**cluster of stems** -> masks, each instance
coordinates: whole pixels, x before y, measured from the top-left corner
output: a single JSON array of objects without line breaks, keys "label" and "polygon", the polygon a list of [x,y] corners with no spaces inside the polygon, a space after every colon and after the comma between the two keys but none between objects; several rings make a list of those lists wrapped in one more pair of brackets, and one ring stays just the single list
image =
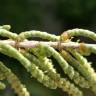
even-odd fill
[{"label": "cluster of stems", "polygon": [[[74,42],[70,39],[75,36],[82,36],[93,39],[95,42],[96,40],[96,35],[95,33],[88,30],[80,29],[74,29],[66,31],[59,36],[58,36],[44,32],[32,30],[32,31],[21,32],[20,34],[13,33],[9,31],[11,27],[8,25],[2,25],[4,26],[0,26],[0,36],[9,38],[5,40],[0,40],[0,53],[4,54],[17,60],[25,67],[26,71],[30,73],[31,77],[33,77],[45,86],[51,89],[61,88],[63,91],[68,93],[69,95],[70,96],[84,96],[83,89],[89,89],[93,91],[96,95],[96,74],[90,63],[84,56],[92,55],[90,54],[92,53],[96,54],[96,46],[95,44],[91,44],[75,42]],[[7,80],[11,85],[15,92],[19,96],[30,96],[29,92],[28,91],[25,86],[21,83],[20,79],[11,71],[11,69],[4,65],[2,61],[0,61],[0,90],[5,89],[7,85],[6,85],[1,81],[6,80]],[[63,78],[61,75],[54,66],[54,63],[52,58],[54,58],[59,65],[63,71]],[[28,38],[32,38],[33,37],[37,37],[42,39],[43,40],[45,39],[46,41],[42,41],[28,40]]]}]

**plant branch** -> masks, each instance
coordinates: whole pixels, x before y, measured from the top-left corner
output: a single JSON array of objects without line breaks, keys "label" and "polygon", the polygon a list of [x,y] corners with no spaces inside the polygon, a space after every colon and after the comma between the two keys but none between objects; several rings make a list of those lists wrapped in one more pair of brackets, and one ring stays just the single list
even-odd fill
[{"label": "plant branch", "polygon": [[[30,41],[26,41],[26,40],[21,42],[17,42],[12,40],[0,40],[0,44],[1,42],[7,44],[8,44],[12,46],[20,47],[27,48],[33,48],[37,46],[39,44],[47,45],[52,47],[58,49],[58,43],[60,42],[56,42],[48,41],[50,42],[46,41],[36,41],[32,40]],[[66,43],[61,43],[60,47],[61,45],[61,48],[79,48],[79,47],[81,43],[73,42],[64,42]],[[96,48],[96,44],[90,44],[84,43],[84,46],[88,47],[86,48],[91,48],[92,47]]]}]

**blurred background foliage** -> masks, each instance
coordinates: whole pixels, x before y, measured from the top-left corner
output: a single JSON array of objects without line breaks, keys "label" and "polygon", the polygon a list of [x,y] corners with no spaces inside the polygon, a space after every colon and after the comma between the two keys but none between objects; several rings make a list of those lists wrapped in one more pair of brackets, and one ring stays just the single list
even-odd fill
[{"label": "blurred background foliage", "polygon": [[[11,32],[12,31],[18,33],[28,30],[36,30],[45,31],[58,35],[62,33],[64,31],[68,29],[77,28],[82,28],[94,31],[96,31],[96,0],[0,0],[0,25],[9,24],[12,26]],[[13,59],[1,54],[0,56],[0,60],[4,61],[6,65],[12,69],[19,77],[22,82],[25,83],[32,96],[66,96],[68,95],[64,93],[59,89],[55,90],[51,90],[43,86],[34,79],[30,79],[30,74],[25,72],[27,71],[15,60],[13,60]],[[16,96],[13,91],[10,87],[10,84],[4,91],[0,91],[0,96]],[[90,62],[91,61],[93,61],[94,65],[92,66],[96,69],[95,60],[96,56],[93,55],[89,57]],[[91,96],[90,93],[89,93],[85,91],[86,96]],[[90,41],[88,42],[94,42],[92,41],[88,40]],[[88,41],[87,38],[86,41]],[[83,39],[84,41],[84,38]],[[6,81],[5,82],[6,84]]]}]

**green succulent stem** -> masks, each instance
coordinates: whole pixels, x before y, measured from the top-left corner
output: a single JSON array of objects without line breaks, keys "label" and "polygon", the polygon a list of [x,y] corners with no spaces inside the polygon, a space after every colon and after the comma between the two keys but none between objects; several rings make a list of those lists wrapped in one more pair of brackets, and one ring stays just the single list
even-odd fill
[{"label": "green succulent stem", "polygon": [[[79,95],[77,96],[83,96],[83,93],[79,90],[81,89],[79,89],[72,83],[64,78],[61,78],[60,73],[59,75],[53,67],[52,62],[51,63],[47,57],[41,58],[38,57],[38,59],[33,55],[27,52],[25,52],[21,50],[21,53],[32,62],[38,66],[40,66],[38,67],[44,71],[44,73],[45,73],[51,78],[53,79],[59,88],[62,88],[62,90],[67,92],[69,95],[75,96]],[[36,53],[35,55],[37,56]]]},{"label": "green succulent stem", "polygon": [[[73,62],[74,61],[74,64],[73,65],[75,65],[75,66],[77,65],[78,66],[78,65],[81,66],[82,68],[80,68],[80,70],[81,72],[80,73],[82,73],[83,76],[85,76],[85,77],[89,81],[89,84],[92,87],[92,90],[96,93],[96,91],[94,91],[93,89],[96,89],[96,74],[94,70],[91,66],[90,62],[87,61],[88,60],[81,55],[81,54],[78,53],[78,52],[76,52],[76,50],[69,50],[69,51],[76,59],[73,58],[73,57],[71,57],[71,55],[68,54],[68,53],[66,53],[67,56],[64,56],[65,58],[70,62],[71,65]],[[69,57],[71,60],[68,59],[68,58],[65,57]],[[79,67],[75,67],[79,69]],[[79,60],[77,61],[77,60]],[[74,59],[74,60],[73,59]],[[77,60],[76,60],[77,59]],[[72,61],[72,62],[71,61]]]},{"label": "green succulent stem", "polygon": [[[48,57],[49,55],[54,57],[60,65],[64,72],[64,73],[68,75],[71,80],[72,80],[81,87],[88,87],[88,84],[84,78],[76,71],[75,71],[73,67],[68,64],[60,54],[51,47],[50,46],[46,46],[41,44],[38,45],[38,50],[37,49],[36,49],[38,54],[39,51],[40,52],[41,52],[41,53],[42,54],[42,53],[42,51],[39,50],[39,49],[42,49],[44,54],[44,50],[46,53]],[[39,52],[39,56],[41,54]],[[44,56],[42,55],[40,56]],[[33,49],[32,48],[32,50],[33,50]],[[36,51],[35,52],[36,54]],[[85,82],[86,82],[86,83],[85,84]]]},{"label": "green succulent stem", "polygon": [[33,30],[31,31],[22,32],[21,35],[20,33],[18,39],[22,40],[21,41],[31,37],[37,37],[48,40],[54,41],[58,41],[59,40],[59,36],[57,36],[52,34],[46,33],[48,32],[44,32]]},{"label": "green succulent stem", "polygon": [[[64,50],[61,53],[65,60],[70,63],[70,65],[77,69],[88,80],[92,79],[92,77],[90,77],[89,72],[90,72],[89,69],[83,66],[82,66],[82,64],[79,63],[77,60],[72,57],[67,51],[64,51]],[[89,71],[89,72],[88,71]]]},{"label": "green succulent stem", "polygon": [[96,34],[94,32],[87,30],[81,29],[75,28],[77,29],[74,29],[66,31],[64,32],[67,32],[69,38],[75,36],[82,36],[90,38],[94,40],[95,42],[96,40]]},{"label": "green succulent stem", "polygon": [[0,63],[0,70],[4,75],[8,81],[11,85],[15,92],[16,94],[17,92],[18,96],[30,96],[30,95],[25,86],[22,84],[21,83],[18,77],[8,68],[1,62]]},{"label": "green succulent stem", "polygon": [[[20,50],[20,51],[27,59],[28,57],[28,61],[29,60],[35,64],[40,67],[40,70],[41,68],[44,72],[45,73],[52,75],[54,74],[51,74],[51,72],[56,73],[56,69],[54,68],[53,67],[52,61],[46,57],[45,57],[41,59],[40,58],[35,56],[30,53],[23,50]],[[54,78],[54,76],[50,76],[53,78]]]},{"label": "green succulent stem", "polygon": [[11,39],[16,40],[18,35],[15,33],[9,32],[9,31],[5,29],[1,29],[0,27],[0,36],[6,37]]},{"label": "green succulent stem", "polygon": [[5,45],[4,43],[0,43],[0,48],[2,48],[1,52],[1,54],[3,49],[4,50],[3,53],[5,52],[5,55],[7,55],[16,59],[19,61],[20,61],[20,62],[27,70],[27,71],[31,73],[33,77],[35,77],[38,81],[42,83],[47,87],[51,88],[52,89],[56,89],[57,88],[57,84],[53,81],[55,80],[53,80],[43,73],[43,71],[38,68],[33,62],[31,62],[26,58],[16,49],[9,45]]},{"label": "green succulent stem", "polygon": [[[61,88],[62,90],[67,92],[69,95],[70,96],[83,96],[83,92],[82,89],[85,88],[89,89],[90,88],[95,94],[96,92],[96,74],[94,70],[91,66],[90,62],[88,62],[86,58],[82,56],[90,56],[92,52],[93,53],[96,55],[96,44],[89,44],[85,43],[73,42],[72,37],[75,36],[82,36],[87,37],[95,41],[96,41],[96,33],[93,32],[88,30],[82,29],[77,29],[68,30],[63,33],[59,36],[45,32],[33,30],[29,31],[26,31],[19,34],[13,33],[9,31],[11,27],[10,25],[2,25],[4,26],[0,26],[0,36],[9,38],[6,40],[0,40],[0,53],[4,54],[17,60],[24,66],[27,71],[27,72],[31,73],[31,77],[33,77],[36,79],[45,86],[51,89]],[[10,83],[12,87],[18,95],[19,96],[30,96],[30,95],[25,86],[21,83],[19,79],[11,70],[11,69],[6,66],[1,62],[0,63],[0,90],[4,89],[7,86],[1,81],[6,80]],[[63,77],[61,75],[57,70],[54,65],[54,62],[51,60],[54,60],[54,58],[64,72]],[[30,40],[26,40],[29,38],[34,38],[34,37],[46,40],[47,41],[40,41]]]}]

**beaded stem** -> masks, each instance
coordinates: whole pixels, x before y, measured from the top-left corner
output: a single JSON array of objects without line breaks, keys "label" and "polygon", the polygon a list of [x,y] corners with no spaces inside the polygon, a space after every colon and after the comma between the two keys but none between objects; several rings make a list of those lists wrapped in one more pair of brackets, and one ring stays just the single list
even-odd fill
[{"label": "beaded stem", "polygon": [[[62,89],[67,92],[68,92],[69,95],[74,96],[83,96],[82,91],[79,89],[86,88],[91,88],[94,93],[96,93],[96,74],[93,69],[89,64],[89,62],[81,55],[85,55],[88,56],[92,53],[96,54],[96,45],[94,44],[79,43],[75,42],[71,42],[71,39],[69,39],[73,36],[82,36],[90,38],[96,41],[96,35],[94,32],[82,29],[75,29],[69,30],[65,32],[59,36],[54,35],[46,32],[36,31],[35,30],[23,32],[18,35],[16,33],[12,33],[9,31],[11,27],[8,25],[2,25],[4,26],[0,26],[0,36],[6,37],[10,39],[6,40],[0,40],[0,52],[16,59],[26,68],[28,72],[30,72],[32,76],[36,78],[39,82],[43,83],[46,87],[48,87],[52,89],[56,89],[58,87]],[[7,79],[12,86],[19,95],[20,96],[24,96],[26,89],[21,83],[17,77],[12,73],[10,69],[0,62],[0,80],[2,80]],[[60,65],[66,75],[68,75],[68,77],[62,78],[59,73],[56,72],[56,70],[53,65],[53,62],[49,59],[52,55]],[[29,38],[31,37],[38,37],[42,39],[49,40],[48,42],[42,41],[29,41],[25,39]],[[65,50],[61,51],[62,55],[54,49],[59,49],[59,47],[60,47]],[[4,88],[4,84],[1,82],[0,83],[0,87],[1,89]],[[73,48],[71,51],[67,49],[72,48]],[[29,93],[27,92],[26,96],[28,95],[29,96]],[[22,48],[25,51],[23,52],[22,53]],[[60,41],[60,45],[58,41],[60,40],[63,42]],[[21,49],[19,50],[15,49],[17,48]],[[28,51],[31,49],[32,52]],[[19,86],[21,88],[16,88]],[[16,82],[16,84],[13,83]],[[63,51],[66,50],[68,51]],[[74,83],[75,81],[75,85]],[[23,89],[23,93],[22,91]]]},{"label": "beaded stem", "polygon": [[[30,70],[30,74],[31,73],[33,77],[37,78],[38,81],[43,83],[44,85],[53,89],[57,87],[55,86],[58,86],[56,82],[51,80],[48,76],[44,75],[43,72],[38,69],[38,67],[37,67],[32,63],[31,63],[30,67],[28,63],[29,68],[28,66],[27,68],[25,67],[26,68],[29,72]],[[72,83],[66,83],[69,81],[65,82],[67,81],[65,79],[63,83],[60,81],[62,84],[65,84],[63,85],[62,86],[60,85],[59,84],[60,88],[66,89],[64,90],[68,92],[71,94],[73,94],[73,96],[75,96],[77,94],[79,95],[77,96],[82,96],[82,92],[78,90],[80,89],[74,87],[76,86],[72,85],[70,84]],[[13,50],[10,45],[10,48],[9,47],[9,45],[6,45],[0,44],[0,48],[2,45],[2,47],[4,51],[6,48],[8,53],[10,53],[10,57],[11,56],[19,60],[24,66],[25,66],[26,62],[25,60],[23,59],[27,59],[22,56],[23,63],[22,63],[21,58],[21,56],[19,56],[20,55],[18,52],[15,51],[17,50],[13,48]],[[66,84],[69,84],[65,86],[63,86]],[[12,54],[13,52],[14,54],[13,56]],[[7,49],[9,49],[11,49],[9,50]],[[19,54],[18,56],[17,53],[18,54]],[[25,61],[25,63],[23,62]],[[27,63],[30,61],[26,60],[29,61]]]},{"label": "beaded stem", "polygon": [[[56,71],[53,67],[52,61],[46,57],[45,57],[41,59],[38,58],[40,57],[36,58],[37,55],[35,56],[23,50],[20,50],[21,53],[32,62],[38,66],[44,71],[46,72],[44,73],[49,73],[50,71],[54,73],[56,73]],[[38,54],[39,54],[39,53],[38,52]],[[53,77],[53,76],[52,75],[52,77]]]},{"label": "beaded stem", "polygon": [[0,43],[0,47],[1,47],[3,51],[4,49],[6,53],[4,54],[10,56],[18,60],[19,62],[20,60],[20,62],[27,70],[27,71],[31,73],[33,77],[37,78],[38,81],[42,83],[47,87],[51,88],[52,89],[56,89],[57,88],[57,84],[53,81],[55,80],[53,80],[43,73],[43,71],[38,68],[35,64],[31,62],[26,58],[17,50],[11,46],[10,45],[6,45],[2,43]]},{"label": "beaded stem", "polygon": [[96,34],[93,32],[88,30],[80,29],[76,28],[78,29],[74,29],[66,31],[66,33],[67,33],[69,38],[75,36],[82,36],[90,38],[94,40],[95,42],[96,40]]},{"label": "beaded stem", "polygon": [[[61,53],[64,58],[65,59],[67,59],[65,60],[71,64],[71,66],[72,66],[76,68],[85,78],[89,80],[93,78],[91,76],[90,78],[89,71],[90,72],[88,68],[86,68],[75,59],[66,51],[62,50],[62,52]],[[88,70],[89,72],[86,71]]]},{"label": "beaded stem", "polygon": [[22,32],[21,35],[20,33],[18,39],[22,40],[32,37],[37,37],[48,40],[54,41],[58,41],[59,40],[59,36],[57,36],[52,34],[46,33],[48,32],[44,32],[34,30],[30,31]]},{"label": "beaded stem", "polygon": [[[88,77],[85,77],[89,81],[90,85],[91,86],[93,91],[96,93],[96,91],[94,90],[93,89],[96,89],[96,73],[94,72],[94,69],[91,67],[90,63],[88,62],[87,59],[85,58],[80,54],[78,52],[76,52],[76,50],[69,50],[75,58],[79,61],[80,63],[79,62],[80,66],[82,66],[82,69],[85,70],[88,75]],[[72,64],[72,63],[71,64]],[[76,64],[76,63],[75,63]],[[83,71],[82,72],[83,72]],[[87,76],[87,75],[86,76]],[[89,77],[89,78],[88,78]]]},{"label": "beaded stem", "polygon": [[83,94],[80,89],[76,87],[73,83],[69,82],[69,80],[62,78],[60,80],[61,83],[62,81],[61,85],[60,83],[58,87],[62,88],[63,91],[67,91],[68,92],[70,96],[83,96]]},{"label": "beaded stem", "polygon": [[19,79],[20,78],[16,78],[18,77],[8,68],[1,62],[0,63],[0,69],[5,76],[8,81],[11,85],[14,90],[18,95],[19,96],[30,96],[29,93],[24,85],[22,84],[21,83]]},{"label": "beaded stem", "polygon": [[38,51],[41,51],[39,49],[41,49],[47,53],[45,54],[48,54],[49,56],[49,54],[53,56],[57,61],[60,65],[65,73],[66,74],[71,78],[69,79],[71,79],[77,84],[81,87],[87,87],[88,89],[88,84],[85,79],[81,76],[80,75],[77,71],[73,70],[75,69],[69,65],[63,58],[60,54],[51,47],[40,44],[41,45],[38,45]]},{"label": "beaded stem", "polygon": [[0,35],[4,37],[7,37],[11,39],[16,40],[18,35],[16,33],[12,33],[4,29],[1,29],[0,27]]},{"label": "beaded stem", "polygon": [[68,92],[69,95],[75,96],[79,95],[77,96],[83,96],[82,92],[72,83],[70,81],[60,77],[60,76],[53,67],[51,63],[52,62],[49,62],[47,57],[38,59],[34,56],[31,54],[27,52],[25,52],[21,50],[21,53],[32,62],[38,66],[41,68],[39,69],[41,69],[45,72],[43,73],[47,73],[47,74],[50,78],[54,79],[54,80],[60,89],[61,88],[63,89],[61,90]]}]

